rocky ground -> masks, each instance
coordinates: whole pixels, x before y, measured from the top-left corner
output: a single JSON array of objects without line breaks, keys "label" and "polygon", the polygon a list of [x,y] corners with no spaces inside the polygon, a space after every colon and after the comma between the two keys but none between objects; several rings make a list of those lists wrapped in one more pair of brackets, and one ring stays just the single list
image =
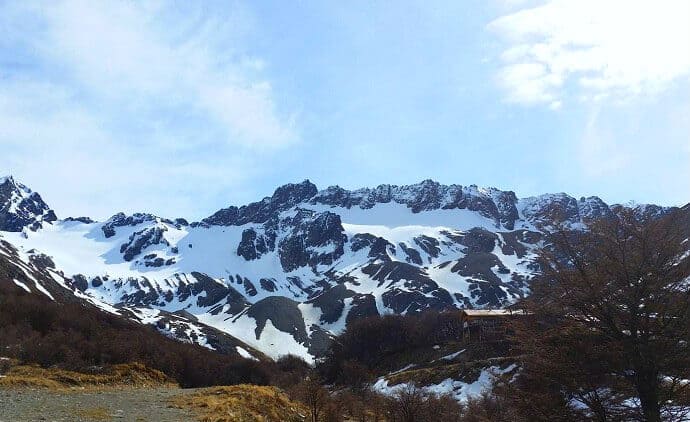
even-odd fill
[{"label": "rocky ground", "polygon": [[31,421],[129,421],[137,422],[192,421],[196,419],[190,411],[171,407],[169,400],[175,396],[192,393],[196,390],[185,390],[167,387],[163,388],[111,389],[99,391],[73,389],[61,391],[53,391],[45,389],[0,389],[0,422]]}]

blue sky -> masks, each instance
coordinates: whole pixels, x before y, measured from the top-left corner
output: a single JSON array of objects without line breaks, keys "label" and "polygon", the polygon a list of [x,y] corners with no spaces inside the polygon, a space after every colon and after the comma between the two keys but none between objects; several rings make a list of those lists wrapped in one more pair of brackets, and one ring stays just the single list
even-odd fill
[{"label": "blue sky", "polygon": [[231,204],[242,204],[270,194],[277,185],[309,178],[322,188],[335,184],[350,188],[388,183],[407,184],[430,178],[446,183],[475,184],[513,190],[520,196],[565,191],[575,196],[598,195],[609,203],[631,201],[681,205],[690,200],[690,3],[684,1],[523,1],[519,0],[394,2],[242,1],[49,1],[0,1],[0,169],[40,192],[61,216],[82,215],[105,218],[117,211],[147,211],[171,217],[200,218]]}]

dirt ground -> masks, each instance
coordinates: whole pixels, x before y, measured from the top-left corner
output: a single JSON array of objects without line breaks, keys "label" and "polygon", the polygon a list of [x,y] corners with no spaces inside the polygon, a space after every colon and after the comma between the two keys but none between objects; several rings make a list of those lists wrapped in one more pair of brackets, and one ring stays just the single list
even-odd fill
[{"label": "dirt ground", "polygon": [[144,389],[114,389],[99,391],[73,389],[61,391],[55,391],[44,389],[0,389],[0,422],[31,421],[108,421],[159,422],[196,421],[195,415],[188,411],[170,407],[169,399],[174,396],[192,393],[196,390],[183,390],[178,388],[161,387]]}]

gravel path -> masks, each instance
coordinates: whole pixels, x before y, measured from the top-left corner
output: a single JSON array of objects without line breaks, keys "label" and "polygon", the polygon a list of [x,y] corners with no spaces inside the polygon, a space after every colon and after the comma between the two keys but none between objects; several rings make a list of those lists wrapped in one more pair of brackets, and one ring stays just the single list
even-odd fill
[{"label": "gravel path", "polygon": [[195,421],[194,415],[187,411],[169,407],[169,399],[174,396],[193,392],[195,390],[184,390],[173,388],[154,388],[150,389],[124,389],[97,391],[74,390],[64,391],[53,391],[38,389],[0,389],[0,422],[31,421],[131,421],[136,422]]}]

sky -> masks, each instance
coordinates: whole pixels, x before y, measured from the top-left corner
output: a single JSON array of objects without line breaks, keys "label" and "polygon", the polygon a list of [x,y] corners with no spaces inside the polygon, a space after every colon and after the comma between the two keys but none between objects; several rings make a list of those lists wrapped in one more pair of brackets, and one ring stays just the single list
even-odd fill
[{"label": "sky", "polygon": [[41,2],[0,0],[0,175],[10,174],[42,195],[61,217],[86,215],[102,220],[117,212],[147,211],[166,217],[203,218],[220,208],[260,200],[282,184],[309,179],[322,188],[332,185],[354,188],[384,184],[412,184],[428,178],[447,184],[490,186],[513,191],[520,197],[564,191],[576,197],[597,195],[610,203],[638,202],[680,206],[690,201],[690,3],[686,1],[585,0],[349,1],[108,1],[54,0]]}]

